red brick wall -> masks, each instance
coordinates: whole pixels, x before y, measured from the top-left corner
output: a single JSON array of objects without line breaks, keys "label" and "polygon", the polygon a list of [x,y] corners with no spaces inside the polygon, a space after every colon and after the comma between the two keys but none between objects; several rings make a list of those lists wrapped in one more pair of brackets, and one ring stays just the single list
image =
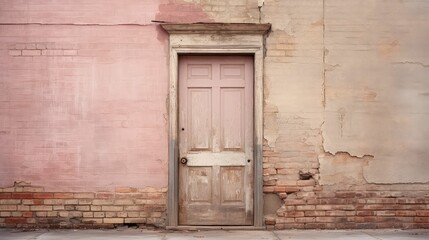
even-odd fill
[{"label": "red brick wall", "polygon": [[6,188],[0,188],[0,227],[36,228],[110,228],[116,225],[131,224],[136,224],[142,226],[154,226],[161,227],[165,225],[166,196],[167,188],[154,188],[148,187],[139,189],[126,187],[122,188],[118,188],[113,192],[46,192],[43,187],[25,186],[18,186]]}]

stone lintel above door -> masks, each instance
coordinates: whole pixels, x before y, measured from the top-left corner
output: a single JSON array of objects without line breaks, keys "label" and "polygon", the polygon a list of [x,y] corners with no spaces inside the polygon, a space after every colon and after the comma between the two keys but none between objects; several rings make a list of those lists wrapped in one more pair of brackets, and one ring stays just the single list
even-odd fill
[{"label": "stone lintel above door", "polygon": [[267,23],[260,24],[256,23],[194,23],[190,24],[170,23],[165,23],[160,25],[170,34],[191,34],[195,33],[200,34],[223,34],[227,33],[232,34],[246,34],[263,35],[267,33],[271,28],[271,24]]}]

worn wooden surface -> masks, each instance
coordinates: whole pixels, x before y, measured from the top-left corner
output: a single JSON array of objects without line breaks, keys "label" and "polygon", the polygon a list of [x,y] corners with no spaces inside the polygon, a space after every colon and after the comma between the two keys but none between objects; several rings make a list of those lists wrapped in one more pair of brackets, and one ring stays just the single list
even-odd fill
[{"label": "worn wooden surface", "polygon": [[179,59],[179,145],[180,157],[188,157],[188,164],[181,164],[179,168],[179,224],[194,225],[251,225],[253,221],[253,57],[247,56],[184,56]]}]

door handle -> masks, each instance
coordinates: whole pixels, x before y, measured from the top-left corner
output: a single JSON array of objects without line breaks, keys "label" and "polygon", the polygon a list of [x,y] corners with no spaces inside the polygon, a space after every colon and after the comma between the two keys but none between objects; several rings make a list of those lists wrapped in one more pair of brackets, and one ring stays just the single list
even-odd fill
[{"label": "door handle", "polygon": [[188,161],[189,160],[185,157],[183,157],[180,159],[180,163],[186,165]]}]

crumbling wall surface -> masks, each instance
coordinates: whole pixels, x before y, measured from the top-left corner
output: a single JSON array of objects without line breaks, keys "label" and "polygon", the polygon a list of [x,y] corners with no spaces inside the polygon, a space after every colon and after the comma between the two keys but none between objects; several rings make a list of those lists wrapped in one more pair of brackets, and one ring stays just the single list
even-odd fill
[{"label": "crumbling wall surface", "polygon": [[267,204],[265,222],[268,229],[361,228],[429,228],[428,139],[428,90],[429,58],[427,1],[409,0],[396,1],[388,0],[233,0],[208,0],[110,1],[29,1],[0,0],[0,227],[110,227],[116,224],[164,224],[166,206],[167,162],[168,37],[153,20],[160,22],[231,22],[272,23],[272,30],[266,38],[266,52],[264,60],[264,117],[263,178]]},{"label": "crumbling wall surface", "polygon": [[426,99],[428,90],[428,50],[427,40],[428,16],[426,12],[429,3],[418,1],[348,1],[326,0],[302,1],[275,1],[265,0],[261,10],[262,22],[271,22],[272,28],[266,42],[267,53],[265,60],[264,171],[264,192],[272,197],[274,192],[285,204],[274,214],[268,210],[265,221],[269,228],[428,228],[428,168],[428,128],[424,125],[428,120],[429,103]]},{"label": "crumbling wall surface", "polygon": [[429,49],[428,40],[429,16],[426,11],[429,6],[429,1],[347,1],[325,0],[325,9],[325,81],[326,103],[322,132],[324,139],[324,148],[328,153],[347,152],[354,156],[372,155],[373,159],[363,165],[363,176],[368,183],[429,183],[429,160],[429,146],[428,142],[429,130],[429,103],[428,99],[429,85]]}]

